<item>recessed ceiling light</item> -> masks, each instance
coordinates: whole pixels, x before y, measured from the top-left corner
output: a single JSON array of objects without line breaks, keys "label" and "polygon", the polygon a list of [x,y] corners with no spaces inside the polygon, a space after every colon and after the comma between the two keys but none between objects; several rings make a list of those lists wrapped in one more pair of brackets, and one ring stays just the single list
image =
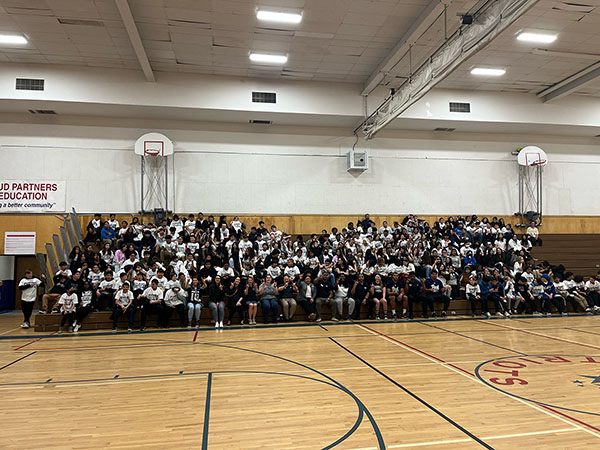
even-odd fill
[{"label": "recessed ceiling light", "polygon": [[300,23],[302,19],[302,15],[297,13],[290,13],[273,11],[265,10],[257,10],[257,18],[260,20],[276,22],[296,24]]},{"label": "recessed ceiling light", "polygon": [[506,71],[505,69],[491,68],[482,68],[476,67],[471,70],[471,74],[473,75],[492,76],[500,76],[505,75]]},{"label": "recessed ceiling light", "polygon": [[285,64],[288,59],[287,55],[275,54],[271,54],[251,53],[249,57],[251,61],[256,62],[268,63],[279,64]]},{"label": "recessed ceiling light", "polygon": [[557,35],[549,34],[538,33],[526,32],[522,32],[517,36],[517,40],[526,42],[541,43],[552,43],[557,39]]},{"label": "recessed ceiling light", "polygon": [[24,36],[20,35],[0,35],[0,44],[27,44],[28,42],[26,38]]}]

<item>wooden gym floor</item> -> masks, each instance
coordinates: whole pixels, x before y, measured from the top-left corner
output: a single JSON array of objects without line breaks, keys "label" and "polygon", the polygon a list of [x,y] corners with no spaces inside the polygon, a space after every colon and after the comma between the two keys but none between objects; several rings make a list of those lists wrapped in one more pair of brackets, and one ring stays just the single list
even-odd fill
[{"label": "wooden gym floor", "polygon": [[297,324],[245,328],[151,331],[140,333],[81,332],[78,336],[35,333],[19,329],[20,315],[0,314],[0,445],[1,449],[128,448],[159,449],[173,448],[248,449],[372,449],[421,448],[444,449],[559,449],[600,448],[600,318],[587,316],[501,319],[458,319],[400,322]]}]

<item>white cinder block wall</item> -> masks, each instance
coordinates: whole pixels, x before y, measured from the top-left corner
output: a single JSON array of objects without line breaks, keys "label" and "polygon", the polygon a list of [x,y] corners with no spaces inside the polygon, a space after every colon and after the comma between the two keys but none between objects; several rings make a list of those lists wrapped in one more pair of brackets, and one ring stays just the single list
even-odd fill
[{"label": "white cinder block wall", "polygon": [[354,138],[313,134],[279,134],[259,132],[195,131],[99,127],[4,124],[0,127],[0,179],[67,180],[67,207],[75,207],[80,213],[127,213],[139,210],[140,160],[133,152],[133,142],[147,131],[162,131],[174,141],[176,153],[174,157],[175,174],[171,171],[170,208],[182,212],[210,212],[260,214],[356,214],[368,211],[373,214],[428,213],[513,214],[518,206],[516,159],[509,153],[522,145],[540,145],[548,152],[551,163],[544,169],[544,213],[550,215],[600,215],[600,202],[595,200],[600,187],[599,167],[600,159],[595,145],[542,143],[533,140],[508,142],[480,137],[461,140],[438,139],[378,138],[367,143],[370,151],[370,170],[359,175],[346,172],[346,154],[354,142]]}]

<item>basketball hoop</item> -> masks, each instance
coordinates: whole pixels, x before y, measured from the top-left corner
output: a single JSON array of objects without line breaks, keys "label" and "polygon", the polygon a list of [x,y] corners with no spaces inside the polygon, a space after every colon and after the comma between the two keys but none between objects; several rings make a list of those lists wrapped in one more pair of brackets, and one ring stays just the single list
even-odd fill
[{"label": "basketball hoop", "polygon": [[543,166],[547,164],[548,159],[546,154],[544,150],[536,146],[526,146],[526,147],[518,149],[517,161],[520,166],[531,167],[539,166]]},{"label": "basketball hoop", "polygon": [[136,154],[142,156],[165,157],[173,154],[173,142],[166,136],[159,133],[149,133],[142,136],[136,141],[134,149]]},{"label": "basketball hoop", "polygon": [[542,166],[546,165],[547,161],[545,160],[541,160],[537,161],[533,161],[528,165],[531,167]]}]

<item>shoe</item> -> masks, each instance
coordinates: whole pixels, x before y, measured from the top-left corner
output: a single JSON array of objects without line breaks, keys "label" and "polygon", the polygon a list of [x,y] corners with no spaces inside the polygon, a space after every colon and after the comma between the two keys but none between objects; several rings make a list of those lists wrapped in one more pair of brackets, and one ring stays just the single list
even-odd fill
[{"label": "shoe", "polygon": [[446,311],[442,311],[441,316],[443,317],[441,318],[446,318],[447,316],[447,315]]},{"label": "shoe", "polygon": [[589,311],[585,313],[588,315],[594,315],[593,312]]},{"label": "shoe", "polygon": [[133,331],[132,328],[128,328],[127,332],[128,330],[128,333],[131,333]]},{"label": "shoe", "polygon": [[335,322],[337,322],[340,320],[336,317],[332,317],[331,320]]},{"label": "shoe", "polygon": [[323,320],[321,318],[317,318],[316,321],[316,322],[320,322]]},{"label": "shoe", "polygon": [[57,310],[52,310],[50,314],[59,314],[61,313]]},{"label": "shoe", "polygon": [[30,328],[30,323],[28,322],[24,322],[21,326],[21,328],[27,329]]},{"label": "shoe", "polygon": [[403,314],[401,318],[405,320],[410,318],[409,317],[409,316],[405,314]]},{"label": "shoe", "polygon": [[537,311],[534,311],[532,314],[532,315],[536,316],[540,316],[543,314]]},{"label": "shoe", "polygon": [[57,333],[60,334],[64,333],[63,332],[63,328],[61,327],[59,328]]},{"label": "shoe", "polygon": [[497,312],[496,314],[497,316],[501,316],[502,318],[503,314],[502,312]]},{"label": "shoe", "polygon": [[423,314],[422,313],[421,318],[425,318],[425,319],[429,317],[425,314]]},{"label": "shoe", "polygon": [[223,322],[221,322],[223,321],[219,322],[219,328],[224,328]]},{"label": "shoe", "polygon": [[384,314],[384,320],[388,320],[388,318],[387,314]]},{"label": "shoe", "polygon": [[187,326],[187,329],[191,329],[192,328],[191,324]]},{"label": "shoe", "polygon": [[219,326],[219,322],[215,322],[215,328],[217,328],[218,330]]},{"label": "shoe", "polygon": [[346,322],[353,322],[353,320],[349,315],[346,320]]},{"label": "shoe", "polygon": [[145,325],[144,327],[141,327],[140,330],[142,332],[146,330],[146,329]]},{"label": "shoe", "polygon": [[510,317],[511,314],[507,311],[504,313],[505,317]]},{"label": "shoe", "polygon": [[41,310],[40,309],[39,314],[48,314],[48,311],[46,310]]},{"label": "shoe", "polygon": [[316,316],[316,314],[315,313],[311,313],[308,317],[309,320],[314,320]]},{"label": "shoe", "polygon": [[112,328],[112,332],[114,333],[117,332],[117,328]]},{"label": "shoe", "polygon": [[490,316],[491,318],[491,315],[488,311],[487,313],[486,311],[485,316],[489,318]]},{"label": "shoe", "polygon": [[[397,319],[397,315],[395,311],[392,315],[392,320],[396,321]],[[404,319],[404,316],[403,317]]]},{"label": "shoe", "polygon": [[474,318],[475,318],[476,315],[475,314],[471,314],[471,317]]},{"label": "shoe", "polygon": [[376,315],[375,318],[375,320],[380,320],[380,316],[378,315]]},{"label": "shoe", "polygon": [[433,318],[437,318],[437,316],[436,312],[432,312],[431,317]]},{"label": "shoe", "polygon": [[81,328],[82,325],[81,324],[77,324],[75,328],[75,332],[78,332]]},{"label": "shoe", "polygon": [[562,314],[561,312],[561,316],[568,316],[568,313],[567,312],[563,312]]},{"label": "shoe", "polygon": [[551,317],[553,315],[551,314],[553,313],[550,312],[546,313],[547,318],[548,317]]}]

